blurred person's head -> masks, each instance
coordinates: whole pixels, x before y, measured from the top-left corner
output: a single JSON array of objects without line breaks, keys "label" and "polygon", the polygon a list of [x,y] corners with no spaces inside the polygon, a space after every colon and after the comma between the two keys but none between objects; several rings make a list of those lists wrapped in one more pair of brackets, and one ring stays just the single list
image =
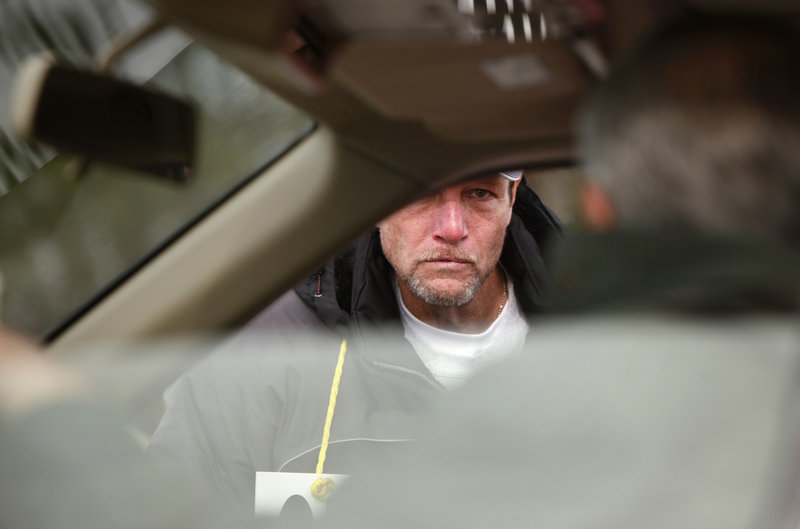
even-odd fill
[{"label": "blurred person's head", "polygon": [[510,221],[519,180],[495,174],[455,184],[405,207],[379,223],[382,250],[395,271],[402,293],[432,305],[448,307],[461,306],[471,302],[486,280],[498,265],[507,227]]},{"label": "blurred person's head", "polygon": [[584,106],[579,129],[582,155],[589,184],[583,198],[588,198],[587,222],[598,227],[622,226],[631,228],[684,227],[706,231],[772,237],[800,243],[800,37],[795,29],[752,17],[745,19],[723,18],[676,25],[647,42],[603,83]]}]

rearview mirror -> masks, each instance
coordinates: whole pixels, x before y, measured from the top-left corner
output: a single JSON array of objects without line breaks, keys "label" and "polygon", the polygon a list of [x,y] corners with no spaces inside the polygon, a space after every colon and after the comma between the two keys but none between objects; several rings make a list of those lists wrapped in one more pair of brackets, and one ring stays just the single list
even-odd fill
[{"label": "rearview mirror", "polygon": [[103,75],[53,63],[49,58],[38,56],[27,60],[18,73],[12,106],[14,126],[17,133],[25,139],[41,141],[61,151],[80,155],[89,160],[99,160],[177,180],[187,180],[192,163],[194,147],[194,113],[190,106],[177,98]]}]

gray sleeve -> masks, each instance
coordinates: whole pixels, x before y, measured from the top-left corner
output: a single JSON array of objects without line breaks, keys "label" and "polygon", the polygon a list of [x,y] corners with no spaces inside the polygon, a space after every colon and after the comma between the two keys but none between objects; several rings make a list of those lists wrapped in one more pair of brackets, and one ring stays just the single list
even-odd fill
[{"label": "gray sleeve", "polygon": [[275,470],[274,451],[278,429],[285,402],[285,375],[287,363],[295,361],[297,339],[301,334],[307,336],[326,329],[314,313],[294,291],[289,291],[251,320],[229,340],[177,381],[168,391],[166,411],[151,440],[149,451],[177,466],[180,473],[207,485],[252,512],[255,470]]},{"label": "gray sleeve", "polygon": [[266,350],[262,335],[254,331],[240,334],[180,378],[174,387],[165,413],[151,440],[148,450],[154,455],[175,466],[180,474],[214,489],[233,502],[252,512],[255,469],[264,470],[273,468],[272,454],[282,402],[281,378],[277,366],[269,370],[262,357],[272,357]]}]

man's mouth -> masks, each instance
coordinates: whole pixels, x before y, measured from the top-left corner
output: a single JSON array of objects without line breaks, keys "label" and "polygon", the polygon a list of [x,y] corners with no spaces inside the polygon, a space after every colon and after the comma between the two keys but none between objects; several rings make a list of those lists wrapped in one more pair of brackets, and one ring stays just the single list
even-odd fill
[{"label": "man's mouth", "polygon": [[462,255],[447,253],[429,252],[421,256],[420,262],[435,263],[471,264],[474,264],[475,260],[468,255]]},{"label": "man's mouth", "polygon": [[470,263],[469,260],[453,257],[442,256],[437,258],[428,260],[428,262],[448,262],[466,264]]}]

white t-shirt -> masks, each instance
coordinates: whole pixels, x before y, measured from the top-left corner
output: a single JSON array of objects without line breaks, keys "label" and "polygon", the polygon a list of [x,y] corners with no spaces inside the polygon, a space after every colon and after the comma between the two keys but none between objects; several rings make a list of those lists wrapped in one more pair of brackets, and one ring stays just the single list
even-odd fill
[{"label": "white t-shirt", "polygon": [[520,349],[524,342],[528,331],[528,324],[519,306],[514,293],[512,281],[507,281],[508,299],[499,316],[484,332],[477,334],[469,334],[443,330],[424,323],[413,315],[404,304],[397,283],[395,286],[405,337],[411,344],[427,368],[442,385],[449,389],[456,387],[471,375],[474,371],[490,362],[503,358]]}]

